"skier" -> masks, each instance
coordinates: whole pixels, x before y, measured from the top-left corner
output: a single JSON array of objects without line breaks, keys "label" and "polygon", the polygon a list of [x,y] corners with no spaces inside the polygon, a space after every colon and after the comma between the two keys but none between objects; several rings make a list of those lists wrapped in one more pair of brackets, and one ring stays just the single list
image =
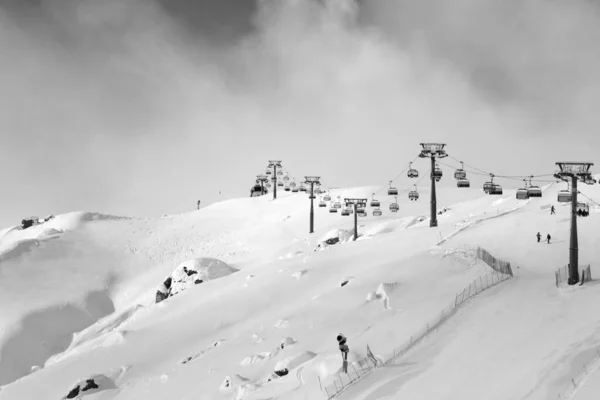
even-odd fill
[{"label": "skier", "polygon": [[554,215],[555,213],[555,208],[552,204],[551,209],[551,215]]},{"label": "skier", "polygon": [[343,365],[343,372],[347,374],[347,357],[349,350],[349,348],[346,343],[347,339],[344,335],[340,333],[337,337],[336,339],[337,339],[339,345],[339,349],[342,353]]},{"label": "skier", "polygon": [[539,231],[536,236],[537,236],[537,242],[539,243],[541,239],[541,235]]},{"label": "skier", "polygon": [[547,237],[547,243],[550,244],[551,236],[548,232]]}]

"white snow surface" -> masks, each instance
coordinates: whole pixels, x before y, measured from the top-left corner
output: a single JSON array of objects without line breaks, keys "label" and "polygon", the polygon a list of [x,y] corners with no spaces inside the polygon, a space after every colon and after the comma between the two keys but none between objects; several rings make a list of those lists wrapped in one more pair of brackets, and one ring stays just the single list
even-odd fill
[{"label": "white snow surface", "polygon": [[[465,248],[479,245],[512,264],[517,277],[477,295],[404,358],[371,373],[341,394],[340,399],[529,399],[555,398],[600,347],[600,286],[596,280],[581,286],[555,288],[554,269],[568,263],[570,210],[555,200],[561,186],[549,185],[543,198],[517,202],[514,191],[506,190],[503,196],[487,196],[479,189],[438,188],[438,209],[449,209],[438,217],[438,228],[429,228],[429,189],[420,187],[420,201],[399,200],[400,212],[387,212],[391,199],[380,196],[383,217],[359,217],[359,241],[351,241],[354,217],[328,213],[328,208],[315,208],[315,234],[308,234],[309,201],[305,193],[280,192],[274,202],[270,196],[228,200],[190,213],[159,218],[133,218],[81,212],[66,214],[24,230],[14,226],[0,232],[0,400],[62,399],[78,384],[95,377],[102,385],[82,398],[142,400],[175,399],[326,399],[320,387],[341,372],[341,358],[335,337],[341,332],[348,338],[350,364],[365,357],[367,343],[376,355],[389,353],[439,314],[467,284],[491,270]],[[592,265],[592,276],[600,275],[600,237],[596,211],[587,218],[578,218],[580,263]],[[156,288],[168,276],[186,266],[202,272],[207,279],[158,304],[154,304]],[[369,197],[378,187],[330,190],[332,197]],[[575,395],[584,400],[595,398],[600,377],[596,372]],[[316,252],[319,243],[333,235],[341,238],[341,242]],[[582,186],[581,191],[591,198],[600,198],[599,186]],[[536,243],[536,232],[552,234],[552,244]],[[290,373],[279,378],[274,371],[286,367]],[[556,204],[554,216],[542,205]]]}]

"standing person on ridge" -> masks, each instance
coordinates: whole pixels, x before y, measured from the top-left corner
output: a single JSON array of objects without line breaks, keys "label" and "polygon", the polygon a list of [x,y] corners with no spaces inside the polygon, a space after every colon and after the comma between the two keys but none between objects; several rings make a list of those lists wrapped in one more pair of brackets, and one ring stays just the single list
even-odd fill
[{"label": "standing person on ridge", "polygon": [[552,204],[551,209],[551,215],[554,215],[555,213],[555,208]]},{"label": "standing person on ridge", "polygon": [[344,373],[347,373],[347,358],[349,350],[349,348],[347,344],[346,343],[347,339],[344,335],[340,333],[336,338],[338,342],[339,346],[339,349],[342,353],[343,364],[343,368],[342,368]]},{"label": "standing person on ridge", "polygon": [[549,233],[547,235],[547,243],[550,244],[551,237]]},{"label": "standing person on ridge", "polygon": [[536,236],[537,236],[537,242],[539,243],[541,239],[541,235],[539,231]]}]

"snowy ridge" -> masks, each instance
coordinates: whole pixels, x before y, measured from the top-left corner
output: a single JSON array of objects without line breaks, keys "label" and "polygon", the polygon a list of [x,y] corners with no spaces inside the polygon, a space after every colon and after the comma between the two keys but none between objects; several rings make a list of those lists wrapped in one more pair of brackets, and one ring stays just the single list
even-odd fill
[{"label": "snowy ridge", "polygon": [[[342,331],[348,339],[350,363],[363,361],[368,343],[376,356],[417,335],[458,299],[455,295],[491,270],[463,248],[479,245],[519,266],[519,277],[507,285],[481,292],[476,282],[477,301],[468,302],[402,358],[397,367],[384,366],[347,389],[339,398],[364,399],[401,396],[413,399],[434,399],[436,389],[452,397],[501,399],[528,396],[533,400],[556,396],[570,379],[570,368],[600,343],[600,318],[594,310],[600,287],[593,282],[567,291],[555,289],[552,270],[568,256],[568,209],[559,206],[555,217],[540,206],[553,203],[559,188],[550,184],[542,198],[519,202],[508,189],[503,196],[486,196],[478,189],[438,188],[439,227],[429,228],[427,188],[420,188],[422,201],[399,200],[400,212],[387,213],[391,198],[378,194],[384,216],[358,218],[359,241],[351,241],[353,217],[346,218],[322,208],[315,209],[315,235],[308,235],[309,202],[305,194],[280,193],[276,202],[267,196],[226,201],[191,213],[155,218],[122,218],[90,213],[69,213],[23,231],[14,227],[3,230],[0,236],[0,317],[3,328],[0,333],[0,400],[61,399],[78,386],[81,395],[104,399],[221,398],[256,399],[317,399],[326,397],[319,384],[339,379],[342,366],[335,336]],[[187,286],[175,296],[155,304],[156,288],[175,271],[197,267],[194,260],[211,259],[237,272]],[[589,263],[600,258],[594,219],[597,212],[579,221],[581,262]],[[374,187],[331,190],[331,195],[371,197]],[[552,233],[553,244],[534,242],[537,231]],[[594,185],[584,189],[587,196],[600,196]],[[333,236],[341,239],[335,244],[318,247]],[[482,385],[465,384],[466,377],[475,377]],[[461,355],[467,345],[472,347],[469,358]]]}]

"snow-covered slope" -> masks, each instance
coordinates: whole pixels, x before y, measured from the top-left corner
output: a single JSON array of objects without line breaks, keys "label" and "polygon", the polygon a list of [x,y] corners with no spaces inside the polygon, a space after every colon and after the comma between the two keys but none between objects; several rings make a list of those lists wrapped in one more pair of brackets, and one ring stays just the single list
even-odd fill
[{"label": "snow-covered slope", "polygon": [[[206,399],[229,398],[262,399],[324,399],[318,383],[340,372],[340,357],[335,338],[340,331],[348,337],[352,360],[364,356],[367,342],[375,351],[385,352],[401,343],[441,310],[459,290],[490,268],[461,251],[439,251],[435,246],[451,249],[477,244],[520,266],[518,278],[479,296],[439,330],[435,338],[410,355],[410,363],[374,373],[344,394],[345,398],[395,398],[396,393],[415,398],[542,398],[562,388],[584,352],[598,345],[600,316],[595,301],[600,292],[595,282],[579,287],[560,290],[554,287],[554,269],[565,264],[568,254],[567,208],[558,206],[555,217],[540,206],[555,202],[557,188],[552,184],[541,199],[517,202],[514,191],[506,191],[504,196],[485,196],[480,189],[438,189],[438,209],[448,209],[438,217],[439,228],[428,228],[429,191],[423,186],[418,203],[399,198],[400,212],[389,214],[390,196],[380,195],[384,216],[359,218],[359,240],[318,247],[320,243],[334,235],[348,240],[354,217],[343,217],[319,206],[315,210],[315,233],[309,236],[309,201],[306,194],[280,193],[276,202],[269,196],[230,200],[190,213],[159,218],[126,218],[90,213],[67,214],[28,229],[8,228],[0,234],[0,383],[0,399],[61,399],[70,392],[96,399]],[[180,265],[195,265],[205,258],[217,259],[226,271],[154,305],[157,287]],[[589,218],[580,218],[580,261],[589,264],[598,258],[597,210],[593,209]],[[332,190],[333,197],[370,197],[379,187]],[[367,295],[382,285],[386,288],[387,301],[367,301]],[[553,244],[535,244],[535,232],[552,233]],[[580,189],[590,197],[600,197],[596,186]],[[290,373],[279,378],[274,372],[285,367]]]}]

